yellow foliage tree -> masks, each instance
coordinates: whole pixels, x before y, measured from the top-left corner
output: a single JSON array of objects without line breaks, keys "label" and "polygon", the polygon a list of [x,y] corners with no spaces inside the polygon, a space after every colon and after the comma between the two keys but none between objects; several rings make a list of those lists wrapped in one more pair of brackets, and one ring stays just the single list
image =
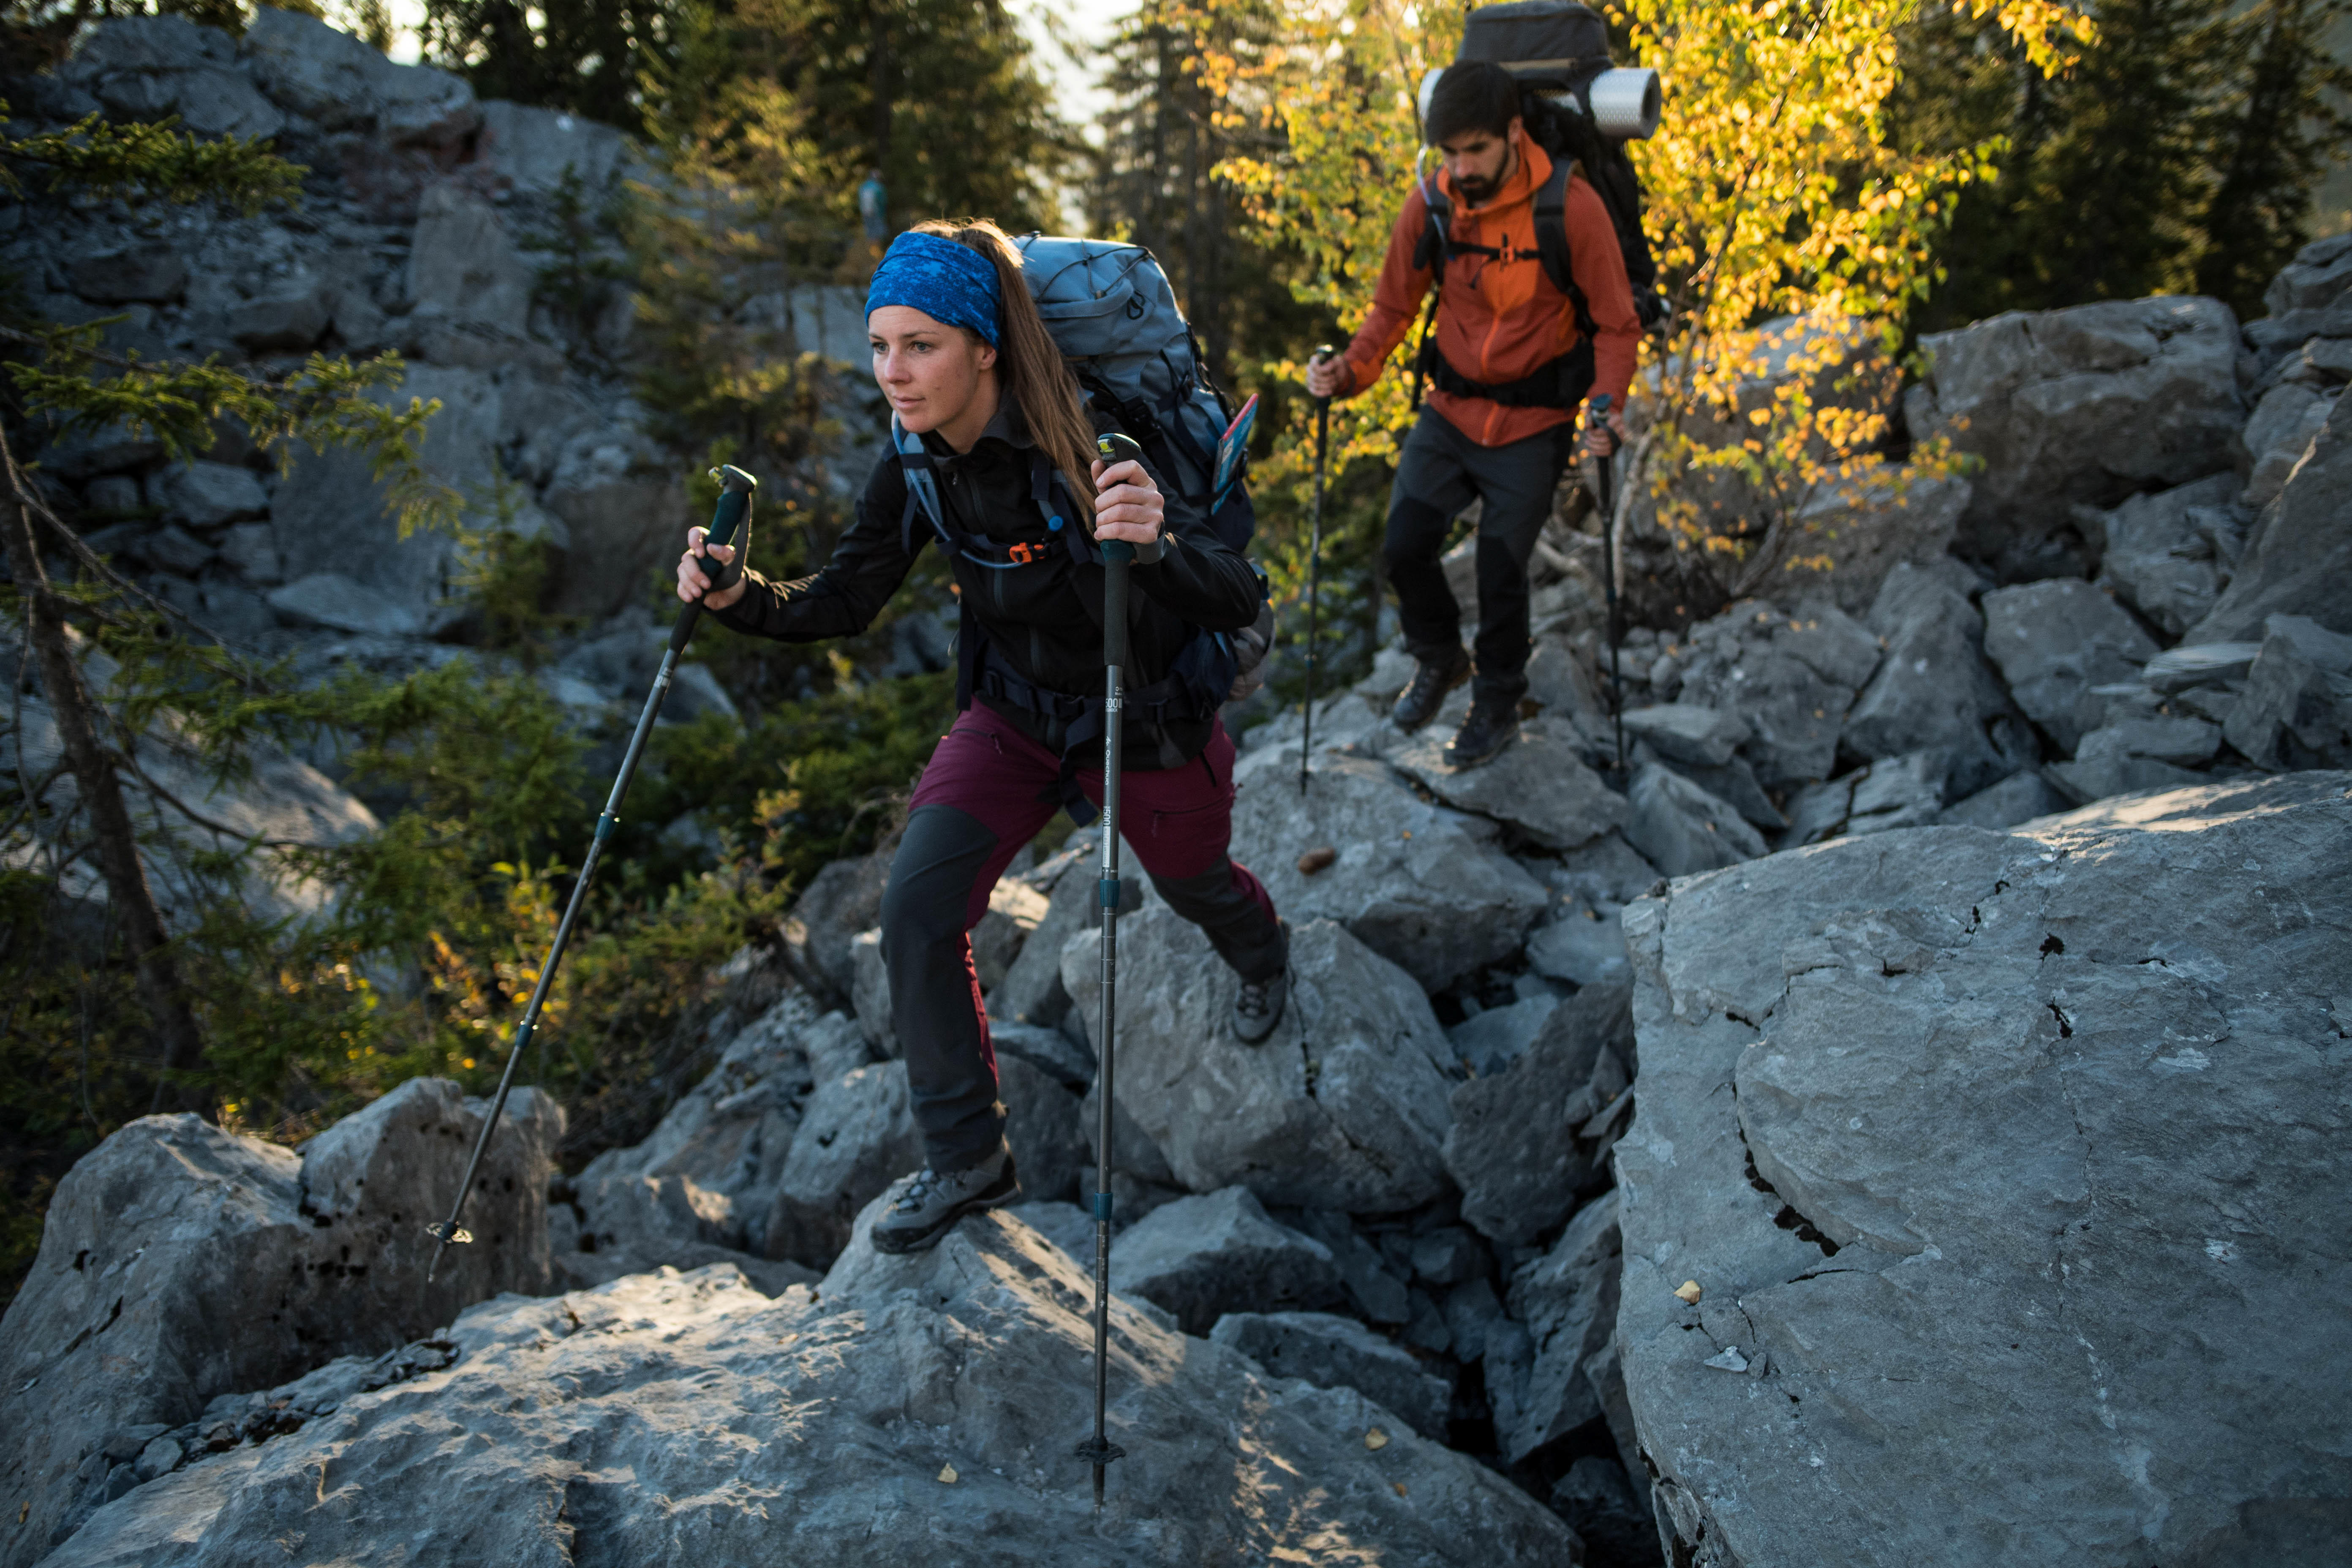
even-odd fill
[{"label": "yellow foliage tree", "polygon": [[[1658,134],[1632,151],[1649,198],[1645,220],[1673,318],[1648,347],[1635,394],[1638,442],[1625,464],[1642,504],[1627,507],[1684,550],[1712,557],[1726,591],[1749,592],[1772,566],[1819,565],[1796,519],[1822,487],[1872,478],[1896,485],[1949,465],[1941,452],[1919,452],[1906,469],[1886,472],[1866,456],[1885,435],[1904,311],[1935,279],[1932,243],[1959,188],[1990,175],[2003,147],[1996,138],[1955,152],[1911,153],[1891,143],[1882,110],[1898,80],[1897,35],[1931,0],[1619,0],[1607,10],[1622,63],[1650,65],[1665,79],[1665,116]],[[1462,13],[1399,0],[1188,0],[1201,76],[1240,115],[1259,115],[1283,137],[1280,156],[1228,160],[1222,172],[1243,191],[1251,215],[1312,265],[1297,290],[1360,321],[1421,145],[1412,97],[1423,72],[1454,58]],[[1948,0],[1971,16],[1994,17],[2048,71],[2089,36],[2089,23],[2056,0]],[[1389,375],[1367,395],[1334,411],[1335,459],[1388,457],[1409,420],[1407,376]],[[1230,19],[1273,6],[1282,25],[1253,33]],[[1281,39],[1245,54],[1219,43],[1240,34]],[[1297,468],[1300,436],[1290,432],[1273,474]]]}]

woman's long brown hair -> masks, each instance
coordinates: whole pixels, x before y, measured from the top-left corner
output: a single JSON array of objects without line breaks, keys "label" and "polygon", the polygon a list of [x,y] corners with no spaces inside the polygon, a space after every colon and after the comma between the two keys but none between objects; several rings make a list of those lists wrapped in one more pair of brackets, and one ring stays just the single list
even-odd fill
[{"label": "woman's long brown hair", "polygon": [[934,220],[916,225],[916,231],[949,238],[988,258],[996,268],[1003,302],[997,368],[1002,387],[1016,401],[1034,441],[1062,473],[1082,525],[1091,533],[1094,513],[1090,466],[1097,455],[1094,430],[1082,405],[1077,383],[1044,323],[1022,279],[1021,258],[1005,233],[990,220],[975,219],[961,223]]}]

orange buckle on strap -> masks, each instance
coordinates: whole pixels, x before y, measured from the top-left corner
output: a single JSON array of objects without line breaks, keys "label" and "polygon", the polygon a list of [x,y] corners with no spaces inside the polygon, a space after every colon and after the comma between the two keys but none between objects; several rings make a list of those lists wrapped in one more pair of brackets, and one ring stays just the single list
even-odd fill
[{"label": "orange buckle on strap", "polygon": [[1008,547],[1008,553],[1014,561],[1024,564],[1033,563],[1034,552],[1032,546],[1025,542],[1017,542]]}]

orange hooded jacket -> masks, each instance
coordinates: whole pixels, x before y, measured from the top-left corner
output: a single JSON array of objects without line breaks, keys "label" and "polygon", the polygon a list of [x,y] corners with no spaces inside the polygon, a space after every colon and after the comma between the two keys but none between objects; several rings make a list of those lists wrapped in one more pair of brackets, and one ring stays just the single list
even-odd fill
[{"label": "orange hooded jacket", "polygon": [[[1553,169],[1551,157],[1531,141],[1522,141],[1517,173],[1484,207],[1466,207],[1447,174],[1438,175],[1454,205],[1453,237],[1456,244],[1490,246],[1507,251],[1501,259],[1461,255],[1445,266],[1434,340],[1448,363],[1465,377],[1491,385],[1517,380],[1573,348],[1580,337],[1570,299],[1555,287],[1542,267],[1533,229],[1533,197]],[[1584,292],[1595,328],[1593,395],[1607,393],[1621,409],[1634,368],[1640,329],[1622,255],[1603,201],[1579,173],[1568,181],[1564,215],[1572,276]],[[1417,181],[1394,227],[1370,313],[1343,355],[1350,375],[1342,395],[1369,387],[1397,346],[1411,332],[1435,269],[1413,267],[1413,255],[1428,226],[1427,205]],[[1575,411],[1554,407],[1507,407],[1488,400],[1431,389],[1429,405],[1471,440],[1482,446],[1502,446],[1574,420]]]}]

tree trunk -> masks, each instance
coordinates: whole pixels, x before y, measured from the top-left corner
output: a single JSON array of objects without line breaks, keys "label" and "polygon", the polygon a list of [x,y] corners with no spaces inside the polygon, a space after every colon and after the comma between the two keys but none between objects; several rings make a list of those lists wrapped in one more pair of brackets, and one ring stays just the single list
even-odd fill
[{"label": "tree trunk", "polygon": [[48,584],[37,546],[31,510],[13,454],[0,442],[9,489],[0,516],[9,569],[26,611],[44,686],[71,773],[96,837],[98,862],[122,931],[137,963],[141,986],[160,1049],[162,1070],[155,1075],[155,1108],[205,1109],[199,1098],[173,1078],[195,1068],[202,1056],[201,1039],[170,952],[163,922],[138,850],[136,836],[116,770],[100,741],[89,699],[67,640],[62,606]]}]

